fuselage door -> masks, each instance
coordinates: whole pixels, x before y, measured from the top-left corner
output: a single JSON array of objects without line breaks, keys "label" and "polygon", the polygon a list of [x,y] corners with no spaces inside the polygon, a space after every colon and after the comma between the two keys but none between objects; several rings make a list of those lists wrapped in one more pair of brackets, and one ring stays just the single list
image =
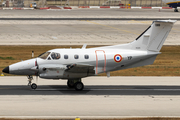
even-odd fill
[{"label": "fuselage door", "polygon": [[95,51],[96,57],[96,74],[103,72],[107,71],[106,70],[106,55],[104,50],[97,50]]}]

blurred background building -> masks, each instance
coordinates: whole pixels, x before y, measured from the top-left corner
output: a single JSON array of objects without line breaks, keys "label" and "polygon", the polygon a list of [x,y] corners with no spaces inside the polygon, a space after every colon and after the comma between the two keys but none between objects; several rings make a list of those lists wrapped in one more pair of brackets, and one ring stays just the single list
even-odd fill
[{"label": "blurred background building", "polygon": [[30,3],[31,4],[35,2],[37,2],[36,3],[38,7],[51,6],[55,5],[62,6],[125,6],[129,4],[132,6],[137,6],[150,7],[154,6],[161,7],[166,7],[167,5],[160,0],[0,0],[0,3],[1,7],[30,7]]}]

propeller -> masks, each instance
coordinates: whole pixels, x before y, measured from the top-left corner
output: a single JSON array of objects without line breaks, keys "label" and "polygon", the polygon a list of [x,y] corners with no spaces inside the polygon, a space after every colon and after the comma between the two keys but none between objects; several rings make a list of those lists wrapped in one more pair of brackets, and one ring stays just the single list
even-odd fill
[{"label": "propeller", "polygon": [[36,75],[36,84],[38,82],[39,70],[39,66],[37,62],[37,60],[36,58],[35,65],[37,70]]}]

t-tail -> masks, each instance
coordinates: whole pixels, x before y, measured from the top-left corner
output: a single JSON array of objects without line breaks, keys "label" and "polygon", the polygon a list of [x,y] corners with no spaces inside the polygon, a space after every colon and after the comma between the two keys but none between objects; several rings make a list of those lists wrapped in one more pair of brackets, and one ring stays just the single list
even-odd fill
[{"label": "t-tail", "polygon": [[144,50],[158,52],[160,51],[167,37],[173,26],[173,24],[177,21],[175,20],[155,20],[157,21],[153,21],[153,22],[141,35],[136,38],[136,40],[131,43],[130,42],[130,46],[132,46],[132,48],[130,49],[137,50]]},{"label": "t-tail", "polygon": [[153,23],[140,35],[132,42],[127,44],[121,44],[112,46],[100,47],[98,48],[110,49],[122,49],[137,50],[146,51],[159,52],[161,49],[167,37],[173,26],[173,24],[177,21],[175,20],[155,20],[157,21],[153,21]]}]

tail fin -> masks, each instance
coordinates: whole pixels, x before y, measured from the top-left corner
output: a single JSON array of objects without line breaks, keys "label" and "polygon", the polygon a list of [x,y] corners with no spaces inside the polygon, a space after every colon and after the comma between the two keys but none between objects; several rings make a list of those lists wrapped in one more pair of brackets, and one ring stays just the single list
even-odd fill
[{"label": "tail fin", "polygon": [[173,25],[176,21],[177,20],[155,20],[157,21],[153,21],[153,22],[141,35],[136,38],[136,40],[129,44],[131,44],[131,49],[138,50],[138,49],[141,50],[147,50],[152,51],[159,52],[163,45],[163,44],[165,41],[169,33],[170,32]]}]

